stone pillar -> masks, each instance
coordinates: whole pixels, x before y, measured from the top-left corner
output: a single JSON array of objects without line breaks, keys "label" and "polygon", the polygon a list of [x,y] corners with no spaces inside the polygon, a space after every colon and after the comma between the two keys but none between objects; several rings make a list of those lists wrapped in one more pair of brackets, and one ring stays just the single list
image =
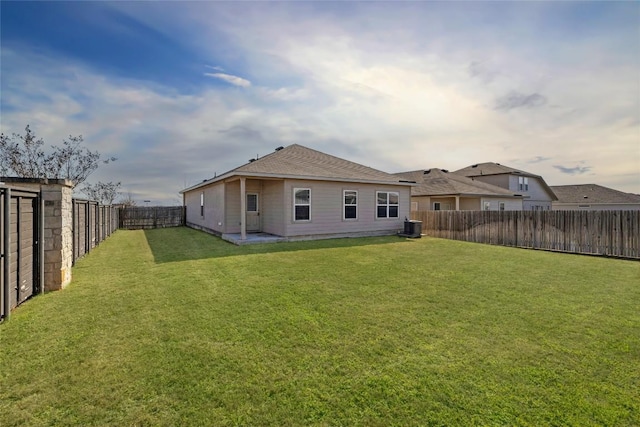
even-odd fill
[{"label": "stone pillar", "polygon": [[67,180],[49,180],[49,184],[41,185],[42,197],[44,201],[44,284],[45,291],[59,290],[63,288],[72,280],[71,270],[73,262],[73,209],[72,202],[73,190],[71,182]]},{"label": "stone pillar", "polygon": [[34,191],[40,191],[44,202],[44,234],[41,239],[44,246],[44,287],[45,291],[59,290],[66,286],[71,280],[72,275],[71,270],[73,262],[73,188],[71,180],[61,179],[19,178],[9,177],[0,177],[0,180],[11,186]]}]

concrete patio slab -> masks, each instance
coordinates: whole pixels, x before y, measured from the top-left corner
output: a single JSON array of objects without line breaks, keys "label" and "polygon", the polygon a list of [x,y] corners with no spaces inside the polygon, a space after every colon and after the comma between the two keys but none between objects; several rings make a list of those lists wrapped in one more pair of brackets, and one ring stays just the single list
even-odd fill
[{"label": "concrete patio slab", "polygon": [[267,243],[271,243],[284,242],[288,240],[284,237],[278,236],[266,233],[246,233],[246,239],[241,239],[241,233],[229,233],[227,234],[222,234],[221,238],[226,241],[230,242],[237,245],[256,244]]}]

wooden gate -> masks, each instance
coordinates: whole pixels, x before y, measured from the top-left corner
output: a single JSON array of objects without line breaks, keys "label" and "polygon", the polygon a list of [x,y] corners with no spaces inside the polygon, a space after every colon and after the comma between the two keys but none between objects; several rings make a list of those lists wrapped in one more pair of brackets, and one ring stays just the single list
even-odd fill
[{"label": "wooden gate", "polygon": [[43,234],[43,213],[42,200],[39,192],[6,187],[0,187],[0,212],[2,216],[0,223],[0,291],[0,319],[8,318],[11,310],[34,295],[43,291],[43,246],[40,238]]}]

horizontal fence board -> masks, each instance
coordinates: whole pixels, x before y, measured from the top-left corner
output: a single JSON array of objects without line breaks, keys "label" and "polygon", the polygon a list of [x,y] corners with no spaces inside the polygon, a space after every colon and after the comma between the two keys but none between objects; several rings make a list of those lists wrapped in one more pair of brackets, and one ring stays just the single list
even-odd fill
[{"label": "horizontal fence board", "polygon": [[185,217],[184,213],[185,211],[183,206],[172,206],[170,207],[128,207],[119,209],[119,228],[126,229],[147,229],[156,228],[175,227],[184,225]]},{"label": "horizontal fence board", "polygon": [[640,259],[640,211],[418,211],[412,213],[411,218],[422,222],[422,233],[428,236],[488,244],[585,254],[610,256],[634,259]]}]

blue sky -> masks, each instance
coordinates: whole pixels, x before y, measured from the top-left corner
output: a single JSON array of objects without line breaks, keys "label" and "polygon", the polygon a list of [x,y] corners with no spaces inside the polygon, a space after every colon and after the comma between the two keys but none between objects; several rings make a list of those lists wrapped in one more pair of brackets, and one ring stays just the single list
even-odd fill
[{"label": "blue sky", "polygon": [[640,194],[640,3],[631,2],[20,2],[1,1],[1,128],[4,133],[21,132],[27,124],[49,144],[59,144],[65,136],[83,134],[87,147],[120,160],[100,168],[89,180],[118,181],[136,199],[166,204],[179,203],[181,189],[273,151],[274,147],[297,143],[389,172],[435,167],[453,170],[479,162],[494,161],[542,175],[550,185],[593,183]]}]

